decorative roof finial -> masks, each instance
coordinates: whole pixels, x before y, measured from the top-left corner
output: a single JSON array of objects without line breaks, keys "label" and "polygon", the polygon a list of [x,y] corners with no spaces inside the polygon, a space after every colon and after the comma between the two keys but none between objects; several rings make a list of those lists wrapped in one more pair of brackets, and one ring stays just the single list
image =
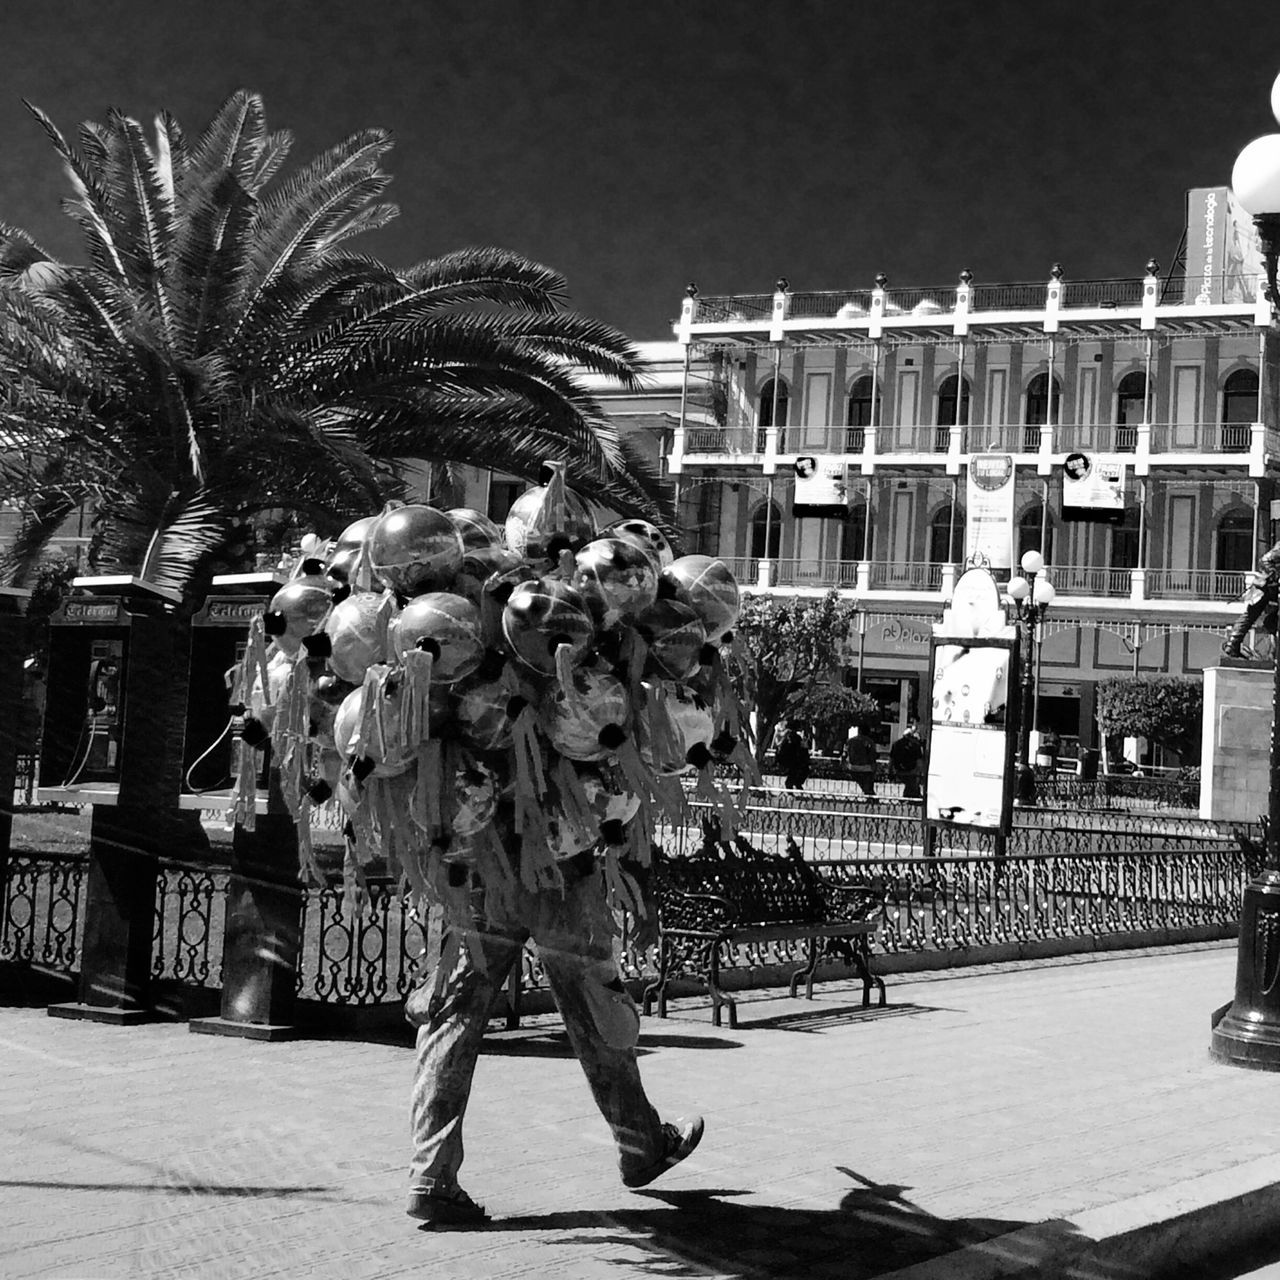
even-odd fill
[{"label": "decorative roof finial", "polygon": [[1056,281],[1060,281],[1063,277],[1063,269],[1060,263],[1055,262],[1052,267],[1050,273],[1051,280]]},{"label": "decorative roof finial", "polygon": [[1146,265],[1146,271],[1148,275],[1157,276],[1161,268],[1159,262],[1154,257],[1149,259]]},{"label": "decorative roof finial", "polygon": [[690,281],[686,287],[686,295],[691,298],[696,298],[698,295],[698,290],[696,282]]},{"label": "decorative roof finial", "polygon": [[882,290],[888,285],[888,276],[882,272],[876,275],[875,281],[876,286]]},{"label": "decorative roof finial", "polygon": [[971,282],[973,278],[972,272],[967,267],[960,272],[959,279],[963,285],[968,286]]},{"label": "decorative roof finial", "polygon": [[776,290],[780,292],[787,292],[790,288],[790,283],[787,277],[783,276],[779,276],[776,282]]}]

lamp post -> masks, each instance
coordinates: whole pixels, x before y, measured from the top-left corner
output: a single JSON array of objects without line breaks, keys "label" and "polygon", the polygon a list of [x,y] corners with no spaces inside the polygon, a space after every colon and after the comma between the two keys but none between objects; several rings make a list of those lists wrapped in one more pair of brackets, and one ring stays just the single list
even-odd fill
[{"label": "lamp post", "polygon": [[1021,677],[1021,698],[1018,722],[1018,741],[1016,799],[1022,805],[1030,806],[1036,804],[1036,785],[1034,769],[1030,757],[1030,735],[1034,714],[1036,694],[1036,654],[1039,626],[1044,614],[1056,597],[1056,591],[1043,572],[1044,560],[1040,551],[1030,550],[1023,554],[1020,563],[1022,574],[1011,578],[1006,592],[1013,602],[1015,614],[1023,629],[1023,659]]},{"label": "lamp post", "polygon": [[[1214,1013],[1210,1054],[1220,1061],[1257,1069],[1280,1070],[1280,649],[1278,645],[1273,685],[1269,790],[1264,867],[1242,894],[1235,997],[1231,1005]],[[1259,413],[1268,431],[1277,427],[1275,353],[1280,337],[1277,326],[1277,260],[1280,255],[1280,132],[1253,139],[1240,153],[1233,168],[1232,185],[1237,203],[1253,216],[1266,271],[1266,296],[1270,305],[1260,382]],[[1280,122],[1280,76],[1270,94],[1273,112]]]}]

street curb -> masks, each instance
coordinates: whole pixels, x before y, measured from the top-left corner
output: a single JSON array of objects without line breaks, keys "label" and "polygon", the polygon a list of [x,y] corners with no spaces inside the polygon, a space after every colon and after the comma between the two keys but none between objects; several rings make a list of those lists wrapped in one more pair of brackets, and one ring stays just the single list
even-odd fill
[{"label": "street curb", "polygon": [[1267,1156],[1246,1164],[1183,1181],[1172,1186],[1084,1212],[1073,1219],[1051,1219],[927,1261],[879,1275],[874,1280],[1010,1280],[1015,1277],[1052,1276],[1072,1280],[1138,1280],[1170,1273],[1191,1275],[1196,1267],[1207,1268],[1269,1243],[1277,1260],[1280,1254],[1280,1156]]}]

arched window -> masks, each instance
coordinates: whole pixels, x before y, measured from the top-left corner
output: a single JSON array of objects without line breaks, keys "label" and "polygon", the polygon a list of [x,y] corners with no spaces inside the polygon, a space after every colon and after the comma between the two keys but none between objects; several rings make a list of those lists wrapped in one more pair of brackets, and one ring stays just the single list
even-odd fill
[{"label": "arched window", "polygon": [[1242,508],[1237,508],[1226,513],[1218,524],[1215,532],[1214,567],[1218,572],[1249,572],[1255,567],[1254,522],[1252,513]]},{"label": "arched window", "polygon": [[1222,443],[1224,451],[1237,452],[1248,452],[1250,440],[1249,424],[1258,420],[1259,408],[1259,375],[1251,369],[1238,369],[1224,381],[1222,396],[1222,420],[1223,428]]},{"label": "arched window", "polygon": [[846,452],[859,453],[863,451],[865,438],[865,427],[872,424],[872,413],[874,401],[877,397],[873,396],[873,378],[867,374],[855,380],[850,389],[847,405],[847,425],[850,429],[846,433]]},{"label": "arched window", "polygon": [[947,453],[949,446],[949,428],[956,424],[965,425],[969,424],[970,398],[970,384],[967,378],[961,382],[957,375],[952,375],[942,381],[938,393],[934,451]]},{"label": "arched window", "polygon": [[1024,419],[1025,426],[1023,447],[1026,452],[1039,451],[1041,435],[1040,428],[1050,422],[1050,408],[1052,404],[1052,420],[1055,424],[1060,421],[1062,392],[1060,380],[1055,376],[1050,387],[1049,373],[1043,372],[1032,378],[1026,388]]},{"label": "arched window", "polygon": [[750,523],[750,554],[753,559],[775,559],[779,557],[781,538],[781,511],[777,504],[761,503],[756,508],[752,515]]},{"label": "arched window", "polygon": [[1053,555],[1055,532],[1051,519],[1047,524],[1044,520],[1044,509],[1042,504],[1036,503],[1025,510],[1018,522],[1017,531],[1017,559],[1020,563],[1022,555],[1029,550],[1035,550],[1041,553],[1047,565],[1052,565],[1054,561]]},{"label": "arched window", "polygon": [[1109,578],[1109,595],[1127,595],[1131,588],[1131,577],[1129,570],[1139,567],[1139,526],[1136,511],[1126,510],[1123,523],[1112,527],[1109,532],[1109,563],[1111,571]]},{"label": "arched window", "polygon": [[1130,453],[1136,449],[1137,428],[1144,420],[1146,393],[1146,374],[1140,371],[1134,371],[1124,376],[1118,386],[1116,396],[1116,450]]},{"label": "arched window", "polygon": [[[765,449],[765,429],[773,426],[785,427],[788,421],[789,393],[785,379],[769,379],[760,389],[758,401],[756,452],[763,453]],[[780,452],[782,447],[780,441],[779,446]]]},{"label": "arched window", "polygon": [[936,564],[957,563],[962,559],[965,536],[964,512],[957,508],[953,527],[951,516],[952,504],[945,504],[935,514],[930,522],[929,561]]}]

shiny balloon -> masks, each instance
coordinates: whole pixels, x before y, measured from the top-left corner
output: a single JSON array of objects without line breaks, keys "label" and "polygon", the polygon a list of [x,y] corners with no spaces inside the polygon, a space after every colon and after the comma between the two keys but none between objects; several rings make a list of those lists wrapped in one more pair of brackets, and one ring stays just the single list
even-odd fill
[{"label": "shiny balloon", "polygon": [[409,504],[383,512],[368,535],[370,562],[375,579],[389,589],[406,596],[451,587],[462,565],[463,544],[461,535],[443,512],[421,504]]},{"label": "shiny balloon", "polygon": [[430,592],[415,597],[404,606],[398,617],[395,632],[395,647],[400,656],[415,648],[430,652],[433,658],[431,681],[433,685],[453,684],[475,672],[483,660],[485,649],[480,626],[480,612],[477,606],[459,595],[445,592]]},{"label": "shiny balloon", "polygon": [[334,553],[354,548],[358,551],[362,546],[366,538],[378,520],[379,516],[369,516],[360,518],[347,526],[339,535],[334,544]]},{"label": "shiny balloon", "polygon": [[282,652],[291,657],[298,653],[304,639],[317,631],[333,604],[329,584],[321,575],[310,575],[293,579],[280,588],[271,599],[264,620],[265,633]]},{"label": "shiny balloon", "polygon": [[640,798],[629,790],[620,769],[615,765],[602,762],[588,766],[580,771],[579,780],[593,814],[600,824],[610,821],[626,823],[636,816],[640,806]]},{"label": "shiny balloon", "polygon": [[[474,603],[480,604],[485,583],[496,574],[506,573],[525,564],[522,557],[502,546],[471,549],[465,555],[453,589]],[[536,572],[530,567],[530,574],[536,577]]]},{"label": "shiny balloon", "polygon": [[740,606],[740,593],[735,577],[723,560],[703,555],[691,555],[677,559],[662,571],[660,594],[690,606],[703,622],[709,642],[717,642],[736,623]]},{"label": "shiny balloon", "polygon": [[458,532],[462,540],[465,554],[491,547],[501,547],[503,543],[503,531],[492,519],[477,510],[466,508],[456,508],[445,511],[445,516]]},{"label": "shiny balloon", "polygon": [[701,664],[701,653],[707,642],[706,629],[700,617],[690,606],[673,599],[660,599],[636,618],[635,629],[648,647],[644,670],[646,674],[677,681],[687,680],[697,673]]},{"label": "shiny balloon", "polygon": [[353,691],[338,708],[333,722],[333,735],[337,751],[347,760],[364,757],[374,763],[373,776],[390,777],[403,773],[414,760],[413,753],[400,744],[401,707],[399,695],[394,693],[384,699],[381,713],[385,731],[385,743],[381,745],[375,741],[356,741],[364,716],[364,687]]},{"label": "shiny balloon", "polygon": [[370,665],[388,660],[378,616],[384,597],[378,592],[361,592],[349,596],[335,606],[324,628],[331,645],[330,668],[339,678],[352,684],[361,684]]},{"label": "shiny balloon", "polygon": [[630,518],[616,522],[605,529],[602,535],[613,538],[620,538],[633,542],[658,562],[659,569],[665,568],[675,560],[675,553],[669,540],[660,528],[648,521],[636,518]]},{"label": "shiny balloon", "polygon": [[574,761],[592,761],[602,759],[615,751],[626,739],[630,716],[630,700],[626,686],[610,673],[578,668],[573,674],[571,693],[557,687],[550,698],[543,697],[542,721],[548,740],[560,754]]},{"label": "shiny balloon", "polygon": [[354,576],[361,554],[361,546],[357,545],[336,549],[329,555],[324,574],[336,584],[348,586],[352,585]]},{"label": "shiny balloon", "polygon": [[494,751],[506,749],[512,743],[512,718],[510,713],[513,695],[501,678],[468,684],[456,690],[450,704],[451,718],[464,745],[480,751]]},{"label": "shiny balloon", "polygon": [[498,799],[498,784],[494,773],[479,761],[470,760],[457,770],[454,780],[456,807],[452,815],[451,834],[461,839],[468,839],[477,835],[491,823],[497,811]]},{"label": "shiny balloon", "polygon": [[546,488],[539,486],[528,490],[513,502],[505,523],[504,531],[507,547],[527,559],[538,561],[552,557],[554,543],[561,539],[566,547],[586,542],[593,535],[593,526],[587,506],[569,490],[565,490],[564,517],[557,529],[555,519],[543,510]]},{"label": "shiny balloon", "polygon": [[607,629],[632,620],[657,599],[658,580],[657,567],[652,558],[633,541],[610,537],[594,539],[576,553],[573,582],[585,597],[598,625]]},{"label": "shiny balloon", "polygon": [[557,650],[563,644],[568,644],[574,661],[593,643],[595,629],[588,607],[580,592],[569,584],[551,577],[517,585],[509,597],[502,613],[502,631],[509,649],[521,664],[540,675],[555,675]]}]

